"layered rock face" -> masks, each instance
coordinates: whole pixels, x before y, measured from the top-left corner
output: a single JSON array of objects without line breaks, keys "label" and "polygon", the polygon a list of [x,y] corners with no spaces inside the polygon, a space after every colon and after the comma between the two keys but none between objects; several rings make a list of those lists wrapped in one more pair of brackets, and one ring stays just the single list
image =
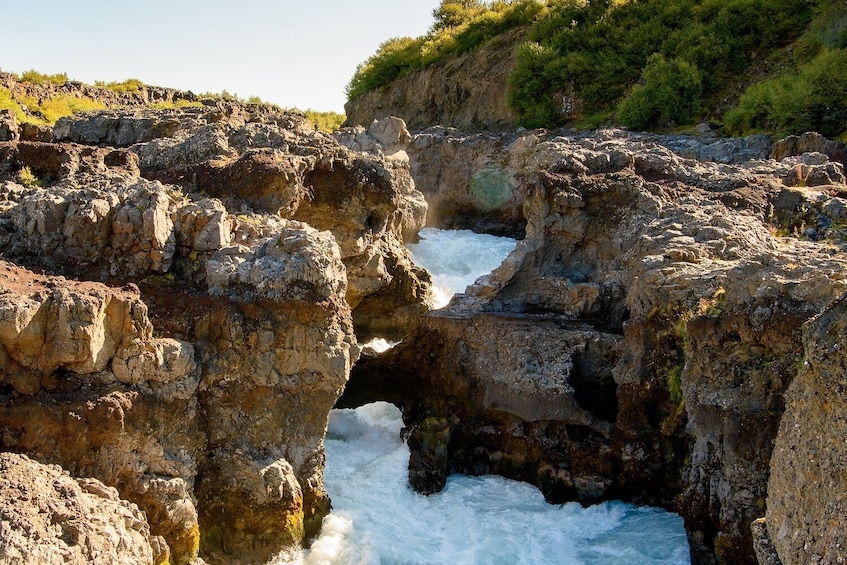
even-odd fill
[{"label": "layered rock face", "polygon": [[[402,405],[412,451],[409,474],[415,488],[427,492],[440,489],[448,473],[497,473],[535,483],[551,501],[619,498],[670,507],[684,516],[694,562],[755,563],[749,524],[765,514],[771,453],[785,403],[784,392],[802,364],[801,325],[847,288],[839,213],[846,190],[842,167],[819,154],[727,164],[688,160],[655,142],[604,131],[573,137],[527,132],[504,144],[497,160],[503,178],[515,179],[511,205],[521,205],[527,235],[503,265],[441,311],[429,314],[405,341],[384,356],[361,360],[341,402],[352,406],[369,398],[384,398]],[[803,179],[820,178],[812,188]],[[476,139],[467,152],[484,144]]]},{"label": "layered rock face", "polygon": [[[10,141],[4,144],[0,249],[6,260],[51,274],[40,275],[7,262],[3,264],[0,334],[0,449],[26,453],[40,462],[58,464],[74,475],[99,479],[147,513],[151,534],[162,539],[158,552],[174,563],[188,563],[200,556],[208,562],[260,562],[316,533],[330,503],[322,483],[323,441],[328,413],[342,390],[359,351],[353,325],[364,335],[402,336],[424,310],[429,290],[428,274],[412,266],[402,238],[422,225],[426,206],[403,165],[344,148],[328,136],[309,131],[300,117],[257,107],[224,104],[176,111],[105,112],[60,121],[54,129],[55,142]],[[27,167],[44,186],[15,182],[22,167]]]}]

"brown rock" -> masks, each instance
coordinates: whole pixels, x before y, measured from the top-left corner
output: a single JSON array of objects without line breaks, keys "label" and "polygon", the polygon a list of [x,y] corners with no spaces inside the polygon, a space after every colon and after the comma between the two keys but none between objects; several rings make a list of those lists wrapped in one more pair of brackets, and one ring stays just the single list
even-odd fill
[{"label": "brown rock", "polygon": [[74,479],[56,465],[42,465],[22,455],[2,453],[0,457],[0,506],[3,510],[3,526],[0,530],[0,563],[84,564],[89,563],[118,563],[151,565],[162,562],[162,556],[152,548],[158,541],[152,536],[144,513],[135,505],[119,498],[116,490],[94,479]]},{"label": "brown rock", "polygon": [[847,409],[844,392],[847,387],[845,375],[845,324],[847,320],[847,297],[841,296],[803,327],[803,343],[806,353],[797,375],[786,393],[786,409],[780,424],[770,465],[770,478],[767,495],[767,528],[780,559],[786,564],[815,563],[837,563],[847,558],[847,499],[844,487],[844,479],[847,469],[844,440],[847,435]]},{"label": "brown rock", "polygon": [[0,142],[17,141],[19,138],[19,131],[16,119],[14,113],[10,110],[4,110],[0,110]]},{"label": "brown rock", "polygon": [[20,138],[22,141],[45,142],[51,142],[53,139],[52,128],[48,126],[25,122],[20,125]]},{"label": "brown rock", "polygon": [[285,217],[292,216],[306,194],[302,181],[303,172],[308,166],[308,161],[300,157],[285,154],[278,150],[270,149],[257,149],[249,151],[233,162],[219,161],[210,161],[200,166],[195,174],[197,189],[215,197],[223,198],[235,196],[247,202],[253,207],[273,214],[280,213]]},{"label": "brown rock", "polygon": [[24,165],[28,166],[36,177],[48,181],[65,178],[75,173],[79,166],[81,157],[80,148],[69,144],[56,144],[40,142],[22,142],[18,144],[19,159]]}]

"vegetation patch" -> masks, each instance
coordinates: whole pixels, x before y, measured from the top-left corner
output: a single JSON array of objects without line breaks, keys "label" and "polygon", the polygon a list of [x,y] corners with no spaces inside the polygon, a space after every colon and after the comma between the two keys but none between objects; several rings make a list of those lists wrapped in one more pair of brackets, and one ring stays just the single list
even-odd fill
[{"label": "vegetation patch", "polygon": [[463,54],[508,31],[528,24],[547,11],[549,4],[535,0],[498,0],[490,3],[479,0],[443,0],[433,13],[435,21],[427,34],[418,38],[403,37],[390,39],[381,44],[375,54],[358,66],[347,88],[348,99],[353,100],[369,91],[388,86],[391,82],[412,72],[442,61],[445,57]]},{"label": "vegetation patch", "polygon": [[[422,38],[394,38],[383,43],[375,54],[359,66],[347,89],[351,101],[371,90],[384,88],[402,76],[475,48],[512,29],[519,28],[515,67],[508,83],[508,100],[521,126],[550,128],[567,124],[596,125],[615,123],[640,130],[686,126],[705,119],[722,121],[727,105],[748,85],[737,106],[726,114],[727,129],[738,135],[759,131],[793,135],[812,129],[834,138],[847,133],[847,2],[843,0],[585,0],[512,1],[443,0],[433,14],[436,22]],[[772,68],[792,69],[774,77]]]},{"label": "vegetation patch", "polygon": [[18,79],[22,82],[26,82],[36,84],[48,84],[63,85],[69,81],[68,75],[66,73],[46,74],[41,73],[33,69],[23,72]]},{"label": "vegetation patch", "polygon": [[304,115],[316,132],[319,131],[330,133],[337,130],[342,126],[346,119],[346,115],[330,111],[318,111],[310,109],[305,110],[301,110],[297,108],[288,109],[288,111],[299,114]]},{"label": "vegetation patch", "polygon": [[741,134],[751,131],[767,131],[785,135],[796,134],[808,131],[816,131],[826,136],[833,137],[843,133],[847,124],[847,49],[834,49],[824,48],[806,63],[795,70],[751,85],[742,95],[737,107],[726,113],[725,124],[731,133]]},{"label": "vegetation patch", "polygon": [[35,188],[43,186],[44,182],[35,175],[28,166],[24,166],[17,174],[17,181],[23,186],[29,188]]},{"label": "vegetation patch", "polygon": [[107,83],[100,81],[96,81],[95,85],[107,88],[112,91],[117,93],[130,92],[136,92],[142,89],[144,83],[138,79],[130,78],[120,82],[111,82]]}]

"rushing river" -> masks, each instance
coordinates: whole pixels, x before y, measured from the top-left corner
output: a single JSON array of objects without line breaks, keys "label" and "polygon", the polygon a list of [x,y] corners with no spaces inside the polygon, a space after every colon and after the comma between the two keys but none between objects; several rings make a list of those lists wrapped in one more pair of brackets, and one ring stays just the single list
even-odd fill
[{"label": "rushing river", "polygon": [[[414,493],[407,484],[408,447],[400,440],[401,414],[394,406],[380,402],[353,410],[332,410],[327,437],[325,483],[334,505],[311,549],[293,559],[300,564],[414,565],[611,564],[689,564],[688,545],[680,516],[660,510],[613,502],[583,508],[578,504],[548,505],[538,490],[529,485],[493,476],[477,477],[451,476],[444,491],[428,497]],[[515,240],[474,234],[466,231],[452,232],[427,229],[422,232],[422,241],[411,248],[415,261],[429,270],[441,291],[437,306],[443,306],[453,294],[496,267],[514,247]]]}]

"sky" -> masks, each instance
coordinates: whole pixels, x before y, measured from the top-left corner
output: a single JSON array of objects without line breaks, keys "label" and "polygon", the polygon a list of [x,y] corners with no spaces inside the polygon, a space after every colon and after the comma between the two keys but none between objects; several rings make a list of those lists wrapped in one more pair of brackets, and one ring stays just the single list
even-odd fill
[{"label": "sky", "polygon": [[432,11],[440,4],[439,0],[139,0],[0,0],[4,20],[0,70],[19,73],[32,69],[46,74],[67,73],[69,78],[92,84],[98,80],[108,82],[136,78],[147,84],[189,90],[198,93],[226,91],[244,98],[255,96],[283,107],[343,112],[345,89],[357,66],[375,52],[383,41],[395,37],[424,35],[433,22]]}]

